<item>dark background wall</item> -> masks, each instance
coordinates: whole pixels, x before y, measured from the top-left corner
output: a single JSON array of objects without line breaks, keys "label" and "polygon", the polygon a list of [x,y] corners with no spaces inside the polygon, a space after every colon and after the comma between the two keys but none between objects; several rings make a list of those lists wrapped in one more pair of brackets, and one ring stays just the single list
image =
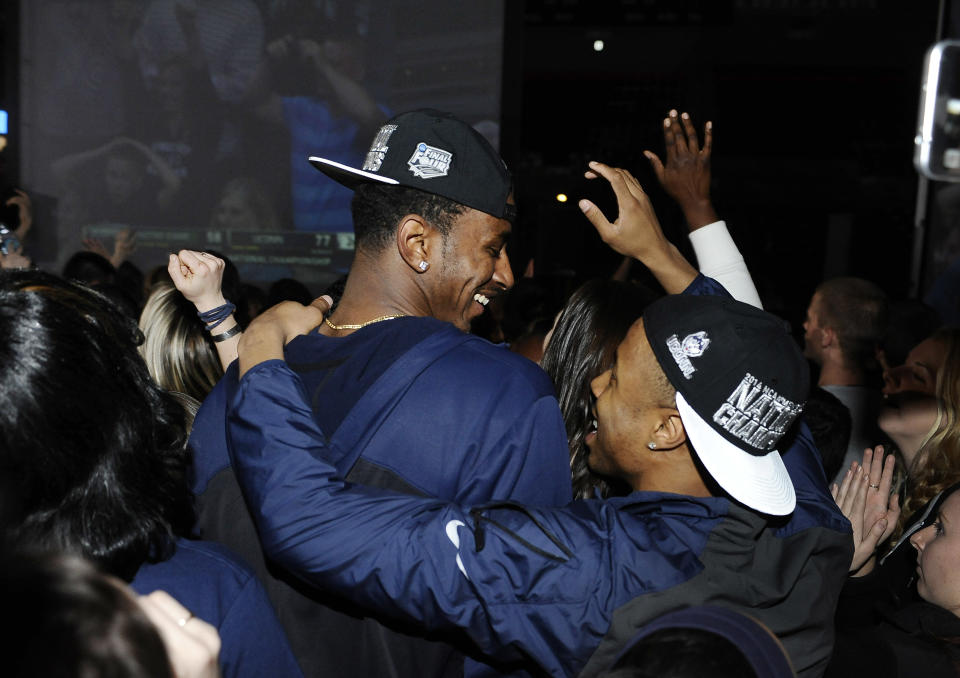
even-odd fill
[{"label": "dark background wall", "polygon": [[[505,95],[505,114],[521,128],[507,151],[515,154],[526,227],[521,258],[536,251],[538,271],[572,269],[593,274],[608,274],[619,261],[600,244],[576,206],[576,197],[595,197],[599,188],[581,178],[587,160],[596,159],[632,170],[648,192],[675,242],[684,240],[680,215],[657,186],[642,149],[662,153],[661,121],[671,107],[690,112],[700,131],[705,120],[714,121],[714,198],[744,254],[767,306],[798,319],[815,285],[825,277],[850,273],[874,279],[894,295],[905,295],[909,284],[914,209],[918,182],[912,159],[923,55],[936,38],[938,6],[933,2],[743,0],[582,2],[577,0],[527,0],[507,14],[523,44],[507,47],[507,68],[521,72],[514,98]],[[553,197],[561,191],[572,198],[561,205]],[[605,41],[602,53],[592,49],[596,39]]]}]

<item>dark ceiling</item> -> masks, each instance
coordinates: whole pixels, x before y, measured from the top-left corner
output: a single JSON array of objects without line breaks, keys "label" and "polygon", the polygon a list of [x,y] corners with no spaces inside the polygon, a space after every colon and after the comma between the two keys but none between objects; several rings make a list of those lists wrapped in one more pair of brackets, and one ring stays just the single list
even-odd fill
[{"label": "dark ceiling", "polygon": [[[541,270],[575,269],[581,275],[605,275],[616,265],[577,210],[575,198],[585,194],[605,195],[581,178],[586,160],[597,159],[631,169],[651,193],[658,212],[675,239],[684,239],[679,214],[657,189],[642,149],[661,150],[660,121],[671,106],[689,111],[700,128],[708,118],[715,123],[714,195],[771,306],[789,314],[805,304],[813,287],[824,277],[846,273],[874,278],[895,295],[906,294],[917,178],[911,162],[923,53],[936,38],[938,9],[935,4],[846,0],[723,0],[711,1],[621,0],[617,2],[569,0],[508,1],[504,109],[505,153],[518,170],[518,193],[527,211],[518,256],[536,254]],[[561,190],[574,198],[562,205],[553,198]],[[593,50],[596,39],[605,43],[602,52]]]}]

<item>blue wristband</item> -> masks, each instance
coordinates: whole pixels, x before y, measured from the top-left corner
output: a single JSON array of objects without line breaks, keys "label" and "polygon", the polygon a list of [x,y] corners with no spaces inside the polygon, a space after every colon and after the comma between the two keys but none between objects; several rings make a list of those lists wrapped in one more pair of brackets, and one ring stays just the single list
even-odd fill
[{"label": "blue wristband", "polygon": [[198,316],[202,322],[206,325],[205,330],[210,331],[221,324],[236,310],[236,306],[228,301],[223,305],[204,312],[198,312]]}]

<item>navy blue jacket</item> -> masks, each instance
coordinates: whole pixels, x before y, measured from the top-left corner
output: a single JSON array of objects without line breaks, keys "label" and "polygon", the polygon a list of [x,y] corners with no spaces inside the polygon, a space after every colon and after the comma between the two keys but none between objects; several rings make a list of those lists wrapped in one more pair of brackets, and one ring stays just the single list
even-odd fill
[{"label": "navy blue jacket", "polygon": [[160,589],[168,592],[196,616],[217,628],[221,638],[219,664],[223,678],[259,678],[266,676],[281,678],[300,678],[302,674],[287,639],[262,586],[252,572],[221,546],[206,542],[177,539],[173,556],[162,562],[142,564],[130,586],[142,596]]},{"label": "navy blue jacket", "polygon": [[[410,317],[373,324],[341,339],[313,334],[297,338],[285,348],[286,359],[305,385],[314,423],[326,432],[324,454],[341,476],[357,483],[466,504],[508,500],[543,506],[563,506],[571,500],[571,487],[565,429],[549,378],[535,363],[435,319]],[[195,453],[194,490],[198,497],[199,535],[222,542],[241,555],[255,570],[266,587],[306,675],[361,675],[480,676],[490,672],[462,654],[473,650],[461,638],[425,639],[401,624],[390,629],[366,617],[367,611],[339,598],[309,589],[263,558],[254,525],[236,483],[226,448],[226,395],[236,387],[236,363],[201,406],[190,441]],[[280,421],[265,412],[264,426]]]},{"label": "navy blue jacket", "polygon": [[695,604],[716,604],[740,610],[762,621],[781,638],[800,676],[821,676],[832,650],[834,609],[853,552],[848,523],[829,495],[817,452],[805,425],[783,456],[797,493],[797,510],[783,520],[764,517],[724,497],[703,498],[638,491],[625,498],[576,502],[563,509],[530,508],[504,503],[475,508],[352,485],[326,460],[325,437],[315,421],[301,381],[282,361],[267,361],[246,373],[231,401],[228,428],[234,467],[259,529],[264,550],[281,565],[316,586],[335,591],[398,621],[415,621],[429,629],[462,628],[489,657],[504,661],[529,658],[553,676],[596,675],[608,667],[639,626],[667,611]]}]

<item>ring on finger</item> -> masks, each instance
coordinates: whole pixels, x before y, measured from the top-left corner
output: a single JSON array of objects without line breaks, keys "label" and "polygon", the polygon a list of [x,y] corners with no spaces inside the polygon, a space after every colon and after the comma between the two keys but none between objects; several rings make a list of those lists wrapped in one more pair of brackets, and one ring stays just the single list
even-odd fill
[{"label": "ring on finger", "polygon": [[876,490],[879,490],[879,484],[871,484],[873,483],[869,484],[869,487]]},{"label": "ring on finger", "polygon": [[188,622],[194,618],[194,615],[188,611],[187,617],[180,618],[177,622],[180,627],[184,627]]}]

